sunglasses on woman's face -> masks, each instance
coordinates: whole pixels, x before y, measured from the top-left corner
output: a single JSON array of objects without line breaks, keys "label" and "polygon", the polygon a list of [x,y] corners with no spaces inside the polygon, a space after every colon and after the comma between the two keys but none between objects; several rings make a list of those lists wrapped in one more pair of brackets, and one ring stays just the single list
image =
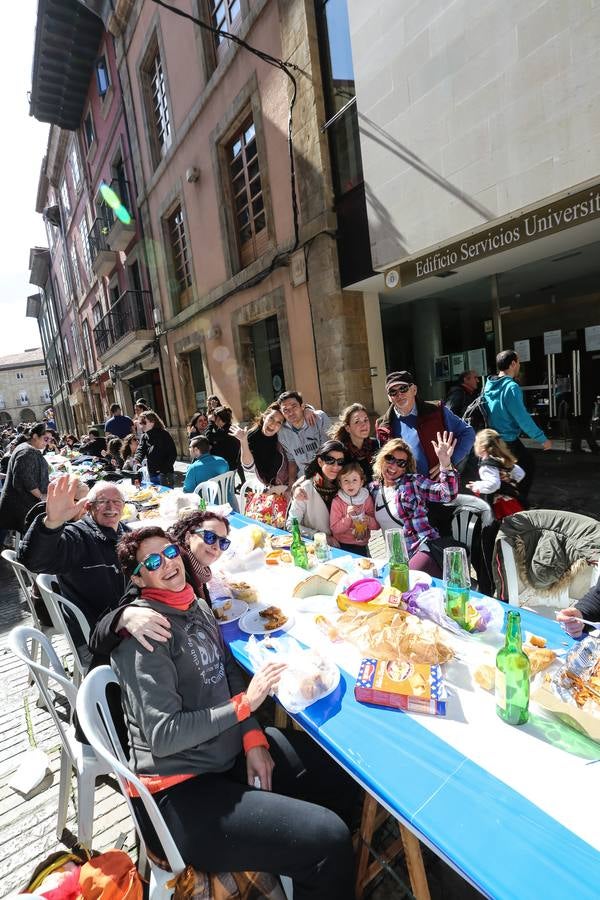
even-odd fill
[{"label": "sunglasses on woman's face", "polygon": [[320,458],[324,464],[341,467],[344,465],[344,457],[334,457],[330,455],[325,455]]},{"label": "sunglasses on woman's face", "polygon": [[214,545],[217,541],[221,551],[227,550],[231,544],[231,540],[225,537],[221,537],[216,533],[214,531],[197,528],[192,533],[202,536],[204,543],[210,546]]},{"label": "sunglasses on woman's face", "polygon": [[401,468],[406,468],[408,464],[408,460],[405,458],[398,458],[391,454],[384,455],[384,460],[390,465],[394,465]]},{"label": "sunglasses on woman's face", "polygon": [[170,544],[164,547],[162,551],[151,554],[138,564],[133,571],[132,575],[138,575],[143,565],[150,573],[157,570],[162,566],[163,559],[173,559],[180,556],[180,548],[175,544]]},{"label": "sunglasses on woman's face", "polygon": [[407,393],[409,389],[412,385],[410,384],[401,384],[396,387],[390,387],[388,390],[388,395],[392,397],[396,396],[398,394],[403,394]]}]

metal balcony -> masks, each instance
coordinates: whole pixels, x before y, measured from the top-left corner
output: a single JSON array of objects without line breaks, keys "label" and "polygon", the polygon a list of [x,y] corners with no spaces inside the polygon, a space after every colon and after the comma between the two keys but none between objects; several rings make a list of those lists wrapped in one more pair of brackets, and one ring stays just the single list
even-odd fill
[{"label": "metal balcony", "polygon": [[110,229],[110,224],[106,214],[97,218],[93,223],[89,233],[89,245],[93,271],[98,277],[109,276],[115,267],[117,262],[117,253],[110,248],[108,244],[107,239]]},{"label": "metal balcony", "polygon": [[135,235],[136,225],[133,217],[132,198],[129,183],[122,179],[114,179],[109,186],[119,199],[123,208],[129,213],[130,221],[126,224],[107,206],[107,217],[109,221],[109,231],[107,237],[108,246],[114,251],[125,251]]},{"label": "metal balcony", "polygon": [[154,336],[153,306],[151,291],[126,291],[118,299],[107,314],[102,318],[94,328],[94,336],[97,352],[103,364],[120,365],[133,359]]}]

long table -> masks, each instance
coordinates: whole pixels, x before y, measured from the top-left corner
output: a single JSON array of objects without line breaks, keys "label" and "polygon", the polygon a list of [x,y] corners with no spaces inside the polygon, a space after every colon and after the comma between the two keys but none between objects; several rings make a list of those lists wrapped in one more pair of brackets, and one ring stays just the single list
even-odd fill
[{"label": "long table", "polygon": [[[449,693],[446,717],[418,715],[358,703],[354,697],[355,675],[342,659],[340,685],[335,692],[294,717],[301,726],[395,817],[487,897],[511,900],[554,900],[596,898],[600,897],[600,746],[532,705],[528,724],[517,728],[506,725],[496,716],[493,696],[472,685],[464,660],[475,646],[480,653],[492,653],[494,649],[465,635],[459,660],[445,666]],[[556,623],[521,609],[523,629],[545,636],[549,646],[563,651],[572,642]],[[248,636],[232,622],[224,630],[233,654],[245,669],[252,670],[247,651]],[[306,622],[315,616],[299,616],[289,633],[306,643]],[[236,513],[229,518],[236,529],[252,521]],[[253,572],[253,580],[268,579],[268,573]],[[280,598],[268,595],[269,604]]]}]

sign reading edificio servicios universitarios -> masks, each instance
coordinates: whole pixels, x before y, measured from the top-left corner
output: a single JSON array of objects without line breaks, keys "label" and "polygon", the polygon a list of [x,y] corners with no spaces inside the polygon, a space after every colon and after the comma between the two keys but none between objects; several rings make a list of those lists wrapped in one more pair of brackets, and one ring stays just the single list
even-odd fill
[{"label": "sign reading edificio servicios universitarios", "polygon": [[560,199],[552,203],[526,213],[417,258],[401,263],[385,272],[385,284],[391,289],[413,283],[434,275],[439,275],[473,262],[550,235],[590,220],[600,218],[600,185]]}]

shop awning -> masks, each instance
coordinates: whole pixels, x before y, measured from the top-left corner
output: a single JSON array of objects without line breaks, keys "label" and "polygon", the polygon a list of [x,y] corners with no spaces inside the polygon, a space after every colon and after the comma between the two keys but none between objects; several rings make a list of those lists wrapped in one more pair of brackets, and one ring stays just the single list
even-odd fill
[{"label": "shop awning", "polygon": [[104,29],[101,20],[78,0],[39,0],[32,77],[32,87],[30,101],[30,114],[40,121],[53,124],[67,130],[77,130],[80,126],[94,64]]}]

